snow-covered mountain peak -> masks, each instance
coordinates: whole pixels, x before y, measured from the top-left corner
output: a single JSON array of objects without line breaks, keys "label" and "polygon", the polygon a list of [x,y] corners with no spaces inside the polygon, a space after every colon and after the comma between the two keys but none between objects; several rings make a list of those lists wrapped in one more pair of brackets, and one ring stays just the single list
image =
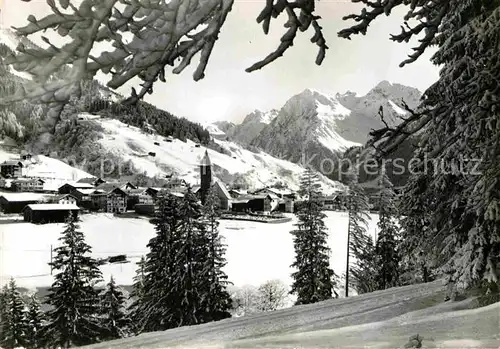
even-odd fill
[{"label": "snow-covered mountain peak", "polygon": [[393,100],[396,104],[400,105],[402,99],[407,103],[412,104],[418,101],[422,93],[418,89],[411,87],[391,82],[384,80],[378,84],[372,89],[364,96],[361,98],[372,100],[376,102],[380,100]]},{"label": "snow-covered mountain peak", "polygon": [[278,114],[278,110],[274,109],[270,110],[271,111],[263,112],[261,111],[256,109],[251,113],[247,115],[242,123],[242,125],[252,124],[257,123],[269,124],[270,123],[275,119]]}]

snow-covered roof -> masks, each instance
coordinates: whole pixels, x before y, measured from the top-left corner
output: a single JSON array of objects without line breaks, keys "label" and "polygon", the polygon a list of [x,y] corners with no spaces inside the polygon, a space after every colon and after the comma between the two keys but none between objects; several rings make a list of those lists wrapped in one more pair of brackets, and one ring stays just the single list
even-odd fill
[{"label": "snow-covered roof", "polygon": [[70,198],[76,199],[73,195],[69,194],[60,194],[62,195],[57,195],[51,198],[54,201],[58,201],[63,199],[67,197],[72,197]]},{"label": "snow-covered roof", "polygon": [[10,166],[8,165],[13,166],[17,166],[19,165],[23,166],[23,165],[22,161],[18,160],[6,160],[8,161],[4,161],[0,166],[4,166],[5,165]]},{"label": "snow-covered roof", "polygon": [[90,177],[86,178],[83,178],[77,181],[77,183],[83,183],[90,184],[94,185],[93,184],[99,179],[95,177]]},{"label": "snow-covered roof", "polygon": [[95,190],[96,189],[92,189],[88,188],[90,189],[79,189],[75,190],[78,191],[78,192],[84,195],[88,195],[92,194]]},{"label": "snow-covered roof", "polygon": [[232,199],[232,197],[226,187],[224,183],[218,180],[216,180],[214,184],[214,185],[218,185],[221,190],[226,197],[228,199]]},{"label": "snow-covered roof", "polygon": [[45,181],[43,179],[39,178],[19,178],[12,181],[14,183],[25,183],[36,182],[40,182],[45,183]]},{"label": "snow-covered roof", "polygon": [[47,197],[48,196],[47,194],[29,193],[0,193],[0,197],[4,197],[7,201],[12,202],[21,202],[38,201],[43,199]]},{"label": "snow-covered roof", "polygon": [[58,211],[63,210],[79,210],[81,209],[77,206],[73,204],[32,204],[25,207],[30,209],[39,211],[41,210],[45,211],[58,210]]},{"label": "snow-covered roof", "polygon": [[67,185],[68,185],[76,189],[81,189],[94,188],[94,186],[90,184],[86,183],[70,182],[67,183],[62,186]]}]

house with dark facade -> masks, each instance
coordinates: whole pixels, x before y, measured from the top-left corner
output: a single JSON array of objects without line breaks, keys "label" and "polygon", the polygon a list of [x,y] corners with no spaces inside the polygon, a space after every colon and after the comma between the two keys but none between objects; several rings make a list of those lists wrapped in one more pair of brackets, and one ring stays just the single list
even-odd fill
[{"label": "house with dark facade", "polygon": [[123,190],[115,186],[110,183],[106,183],[101,185],[93,191],[90,195],[93,205],[95,209],[104,211],[110,213],[122,213],[126,212],[127,208],[127,200],[128,194]]},{"label": "house with dark facade", "polygon": [[22,212],[24,217],[24,221],[33,223],[37,224],[54,223],[60,223],[65,222],[70,215],[78,215],[80,209],[78,206],[70,204],[53,204],[47,203],[45,204],[31,204],[25,207]]},{"label": "house with dark facade", "polygon": [[266,187],[259,189],[252,192],[253,194],[260,195],[264,195],[268,194],[270,195],[274,195],[280,199],[284,199],[286,198],[290,199],[294,199],[296,198],[296,194],[292,191],[287,189],[281,189],[270,187]]},{"label": "house with dark facade", "polygon": [[153,204],[154,202],[153,195],[152,197],[151,191],[148,191],[148,188],[138,188],[136,189],[129,189],[127,192],[127,210],[134,210],[136,204]]},{"label": "house with dark facade", "polygon": [[4,193],[0,198],[0,211],[7,214],[20,213],[27,205],[39,203],[44,201],[44,197],[40,194],[22,193]]},{"label": "house with dark facade", "polygon": [[21,177],[24,175],[25,171],[25,166],[22,161],[16,160],[8,160],[10,161],[5,161],[1,164],[0,165],[0,174],[5,178],[16,178]]},{"label": "house with dark facade", "polygon": [[44,190],[45,181],[43,179],[39,178],[19,178],[14,180],[13,180],[11,184],[11,188],[13,191],[22,192],[43,192]]},{"label": "house with dark facade", "polygon": [[251,212],[255,213],[270,212],[273,210],[273,202],[276,200],[269,195],[244,195],[232,201],[232,212]]}]

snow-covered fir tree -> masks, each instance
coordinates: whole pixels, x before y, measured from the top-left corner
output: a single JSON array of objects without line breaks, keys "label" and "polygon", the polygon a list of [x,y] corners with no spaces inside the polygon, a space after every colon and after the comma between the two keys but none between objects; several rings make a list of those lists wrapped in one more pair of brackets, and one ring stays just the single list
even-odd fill
[{"label": "snow-covered fir tree", "polygon": [[0,289],[0,342],[3,340],[4,336],[4,329],[8,312],[7,311],[7,301],[8,287],[9,286],[5,285]]},{"label": "snow-covered fir tree", "polygon": [[141,317],[141,313],[142,309],[141,304],[144,298],[145,268],[145,258],[143,255],[140,260],[137,264],[138,267],[136,271],[136,275],[133,277],[133,286],[132,291],[129,296],[129,298],[131,301],[130,305],[128,309],[129,317],[131,320],[131,330],[134,332],[140,332]]},{"label": "snow-covered fir tree", "polygon": [[[351,166],[345,170],[344,182],[348,187],[347,203],[348,217],[348,252],[349,256],[346,276],[348,284],[347,292],[351,286],[360,294],[374,291],[376,287],[375,277],[376,273],[376,259],[374,242],[367,232],[369,205],[368,198],[358,181],[358,173],[355,166]],[[352,256],[354,260],[349,259]]]},{"label": "snow-covered fir tree", "polygon": [[[220,31],[232,7],[234,0],[158,1],[149,2],[114,0],[60,0],[47,3],[52,13],[42,18],[31,15],[27,18],[27,25],[16,29],[18,33],[26,36],[39,34],[52,29],[54,34],[65,38],[63,45],[45,38],[48,47],[35,46],[31,48],[19,47],[17,54],[6,61],[16,69],[34,75],[33,83],[26,86],[23,92],[6,100],[32,99],[48,104],[50,109],[45,121],[42,140],[49,141],[51,132],[61,119],[60,114],[64,105],[72,95],[80,95],[85,80],[95,77],[98,72],[110,77],[106,85],[114,90],[135,79],[141,79],[140,90],[133,89],[129,102],[134,102],[153,92],[153,85],[159,81],[165,82],[168,73],[179,74],[187,68],[196,54],[201,53],[200,60],[193,74],[194,81],[204,78],[206,68]],[[293,41],[299,30],[303,31],[312,26],[315,33],[311,40],[320,48],[315,62],[320,65],[325,56],[327,47],[317,18],[314,14],[314,3],[296,3],[295,6],[272,4],[265,6],[258,19],[263,25],[264,33],[268,33],[270,22],[278,16],[283,15],[294,21],[302,20],[300,24],[288,26],[280,46],[271,54],[248,68],[248,72],[260,69],[278,58],[293,45]],[[98,46],[107,41],[110,49],[102,52]],[[152,40],[162,35],[166,40]]]},{"label": "snow-covered fir tree", "polygon": [[12,349],[26,346],[26,336],[27,326],[25,305],[21,297],[21,293],[18,289],[14,279],[11,279],[7,288],[4,301],[6,306],[4,317],[2,320],[2,337],[0,343],[1,346],[6,349]]},{"label": "snow-covered fir tree", "polygon": [[203,278],[206,283],[201,285],[203,292],[203,307],[204,311],[203,320],[204,322],[220,320],[231,316],[229,311],[232,309],[232,300],[227,288],[230,284],[228,278],[223,269],[227,264],[225,257],[226,247],[223,242],[219,230],[218,198],[212,187],[208,192],[206,200],[203,208],[203,212],[205,224],[206,255],[203,259],[204,265],[202,271],[205,274]]},{"label": "snow-covered fir tree", "polygon": [[378,180],[379,196],[378,200],[379,210],[378,233],[376,244],[376,256],[377,270],[376,279],[377,289],[382,290],[399,285],[401,259],[399,248],[399,228],[397,224],[397,210],[395,206],[396,196],[392,184],[387,176],[385,166],[381,165]]},{"label": "snow-covered fir tree", "polygon": [[46,346],[56,348],[68,348],[74,346],[88,345],[99,341],[104,338],[104,331],[99,316],[99,292],[95,287],[96,283],[102,281],[102,274],[98,267],[98,263],[91,255],[91,248],[85,241],[84,234],[79,230],[78,219],[75,215],[69,215],[65,228],[59,240],[61,245],[54,249],[55,255],[53,260],[50,264],[55,272],[54,281],[46,298],[46,302],[51,308],[47,313],[47,324],[43,327],[41,332]]},{"label": "snow-covered fir tree", "polygon": [[421,174],[412,176],[404,187],[397,204],[401,213],[400,221],[401,227],[401,237],[399,247],[402,259],[401,268],[402,273],[400,280],[403,285],[432,281],[435,276],[435,264],[438,264],[439,258],[441,252],[434,243],[435,235],[430,223],[432,218],[432,208],[436,199],[427,195],[423,195],[427,190],[430,178],[429,174]]},{"label": "snow-covered fir tree", "polygon": [[102,325],[106,332],[105,339],[110,340],[126,337],[130,331],[130,327],[131,323],[125,308],[125,304],[126,298],[121,288],[117,286],[112,276],[101,296],[101,310],[103,318]]},{"label": "snow-covered fir tree", "polygon": [[296,214],[298,221],[296,225],[297,229],[291,232],[294,240],[295,260],[291,266],[296,270],[292,275],[293,281],[290,293],[297,296],[296,305],[314,303],[332,298],[333,290],[335,283],[335,275],[330,266],[329,260],[330,249],[327,244],[328,233],[324,221],[325,215],[322,211],[322,206],[319,200],[321,194],[319,191],[318,175],[309,168],[303,174],[301,178],[301,192],[307,196],[307,200],[302,207]]},{"label": "snow-covered fir tree", "polygon": [[[500,53],[500,0],[452,0],[448,1],[433,0],[429,1],[413,1],[405,17],[405,23],[411,23],[413,19],[417,19],[415,26],[409,28],[405,26],[400,34],[392,36],[393,41],[408,42],[420,35],[419,45],[402,65],[414,62],[431,46],[437,46],[437,50],[430,60],[441,67],[439,79],[424,94],[420,108],[409,112],[409,116],[395,129],[387,127],[372,134],[377,137],[373,142],[383,155],[396,149],[406,139],[417,132],[421,135],[420,152],[436,170],[430,171],[422,165],[417,176],[423,173],[429,174],[428,183],[419,195],[434,198],[428,228],[433,232],[432,245],[442,252],[436,262],[449,277],[448,281],[463,289],[478,285],[482,279],[498,284],[500,273],[500,185],[498,178],[500,171],[500,130],[499,126],[500,112],[497,83],[500,79],[500,70],[497,57]],[[365,7],[360,15],[348,16],[358,21],[357,25],[339,32],[340,36],[348,38],[354,34],[365,34],[369,25],[383,14],[391,14],[397,8],[409,1],[363,2]],[[428,254],[426,246],[422,245],[423,253]]]},{"label": "snow-covered fir tree", "polygon": [[156,199],[157,208],[154,219],[150,222],[155,226],[156,234],[149,242],[147,246],[150,250],[145,259],[142,290],[142,294],[138,299],[137,306],[134,310],[133,318],[138,332],[161,331],[181,325],[181,314],[179,281],[175,262],[179,251],[182,245],[182,241],[179,232],[183,223],[180,208],[180,199],[161,190]]},{"label": "snow-covered fir tree", "polygon": [[42,347],[41,329],[45,321],[45,314],[41,311],[40,302],[36,294],[31,296],[26,314],[26,348],[33,349],[37,349]]},{"label": "snow-covered fir tree", "polygon": [[209,303],[205,303],[210,295],[210,276],[209,264],[211,261],[208,245],[209,241],[206,228],[203,218],[202,206],[189,188],[181,201],[180,211],[182,223],[178,232],[180,235],[180,245],[176,256],[174,274],[171,276],[178,281],[177,290],[181,309],[179,309],[180,321],[179,326],[186,325],[191,325],[202,323],[206,315],[205,310]]}]

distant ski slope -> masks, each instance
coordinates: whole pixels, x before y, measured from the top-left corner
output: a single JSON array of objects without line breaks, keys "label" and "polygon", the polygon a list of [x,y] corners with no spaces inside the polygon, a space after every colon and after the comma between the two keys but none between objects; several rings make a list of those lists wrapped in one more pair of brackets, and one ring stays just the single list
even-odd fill
[{"label": "distant ski slope", "polygon": [[[229,151],[231,155],[226,155],[202,146],[196,147],[195,143],[189,140],[185,143],[177,139],[167,143],[162,136],[147,134],[136,127],[130,126],[114,119],[94,118],[91,122],[97,122],[104,130],[103,138],[99,141],[103,147],[126,161],[130,160],[138,170],[146,172],[149,176],[162,175],[174,173],[192,184],[199,184],[199,172],[198,165],[206,149],[213,164],[225,170],[231,175],[243,175],[252,188],[259,188],[282,180],[291,189],[298,189],[299,179],[304,169],[298,165],[287,161],[278,159],[262,152],[258,153],[251,152],[234,143],[220,140],[214,140],[220,145]],[[322,176],[322,184],[326,194],[338,190],[343,186]],[[151,152],[155,153],[154,157],[147,155]],[[160,145],[154,145],[155,141]]]}]

